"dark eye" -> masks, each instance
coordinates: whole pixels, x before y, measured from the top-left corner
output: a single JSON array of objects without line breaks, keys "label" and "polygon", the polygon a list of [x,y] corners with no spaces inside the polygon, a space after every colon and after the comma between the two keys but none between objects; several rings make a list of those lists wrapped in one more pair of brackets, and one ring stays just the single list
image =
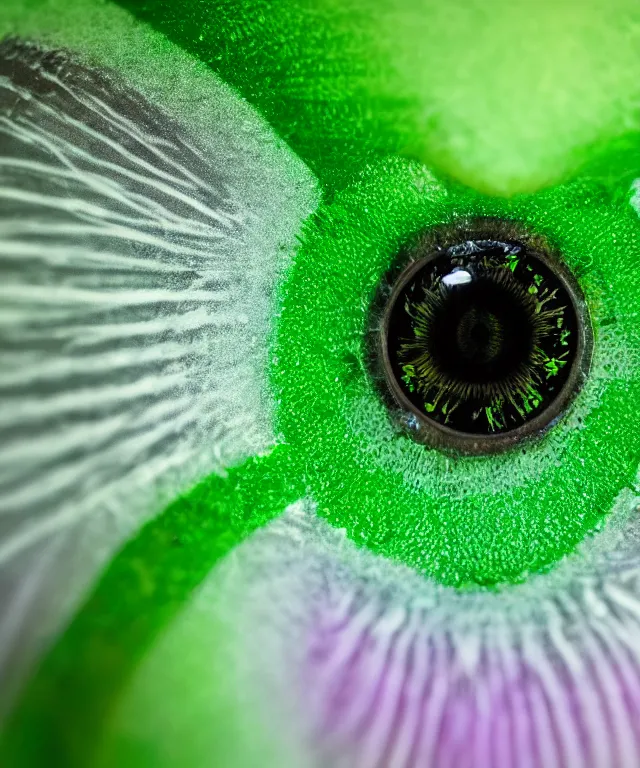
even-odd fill
[{"label": "dark eye", "polygon": [[[451,19],[449,5],[423,13],[391,4],[369,11],[321,4],[311,16],[295,3],[214,8],[205,4],[152,2],[130,8],[156,29],[140,26],[114,6],[85,11],[81,33],[71,11],[12,20],[11,32],[45,34],[57,47],[6,40],[0,50],[0,242],[7,300],[0,322],[3,357],[0,479],[3,615],[0,662],[8,674],[4,754],[11,765],[288,766],[634,766],[640,753],[640,706],[637,489],[640,380],[637,252],[640,228],[632,181],[639,174],[634,139],[593,148],[590,165],[575,147],[602,136],[578,117],[539,123],[525,93],[503,121],[488,90],[445,89],[423,64],[424,20]],[[500,15],[465,9],[462,54],[485,51],[482,31],[501,29]],[[256,105],[294,152],[211,69]],[[445,45],[443,71],[456,72],[462,55]],[[528,114],[520,145],[508,140]],[[486,143],[469,114],[482,114]],[[441,107],[459,99],[463,114]],[[164,32],[199,62],[158,35]]]},{"label": "dark eye", "polygon": [[511,225],[510,238],[496,239],[505,224],[491,220],[472,222],[446,232],[432,232],[401,252],[400,261],[405,264],[384,304],[381,331],[372,352],[380,361],[387,387],[402,413],[410,435],[434,446],[470,453],[492,453],[518,446],[529,438],[538,437],[561,418],[586,377],[590,363],[592,340],[588,309],[573,274],[541,243],[534,243],[516,226]]}]

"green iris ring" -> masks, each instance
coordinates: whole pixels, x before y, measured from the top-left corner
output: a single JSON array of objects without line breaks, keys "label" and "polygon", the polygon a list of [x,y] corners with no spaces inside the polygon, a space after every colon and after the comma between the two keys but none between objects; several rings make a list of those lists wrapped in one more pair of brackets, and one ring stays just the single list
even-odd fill
[{"label": "green iris ring", "polygon": [[[271,375],[278,407],[276,428],[301,462],[304,479],[321,515],[360,544],[403,563],[448,586],[490,585],[521,582],[529,573],[546,570],[576,547],[610,510],[621,489],[634,483],[640,457],[637,440],[640,417],[635,407],[640,397],[640,335],[629,308],[639,303],[640,280],[635,270],[640,224],[628,201],[622,206],[597,184],[575,183],[530,196],[504,200],[484,197],[468,190],[439,184],[422,166],[391,159],[371,169],[321,209],[306,230],[297,258],[282,288]],[[485,217],[515,220],[544,236],[557,247],[582,287],[593,320],[595,340],[591,374],[568,414],[544,439],[517,452],[496,457],[453,457],[421,447],[394,429],[366,365],[364,337],[377,330],[370,327],[370,306],[378,286],[401,247],[422,229]]]}]

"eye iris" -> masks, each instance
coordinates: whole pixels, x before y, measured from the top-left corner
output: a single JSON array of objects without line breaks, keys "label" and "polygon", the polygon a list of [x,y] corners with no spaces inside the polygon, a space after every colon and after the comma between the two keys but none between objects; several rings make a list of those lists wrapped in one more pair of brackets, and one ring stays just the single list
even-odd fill
[{"label": "eye iris", "polygon": [[470,240],[419,257],[398,278],[386,309],[383,331],[383,356],[387,381],[397,402],[419,419],[418,438],[479,453],[505,448],[526,436],[540,431],[563,412],[577,388],[586,365],[588,323],[583,322],[584,311],[576,281],[559,262],[520,243]]}]

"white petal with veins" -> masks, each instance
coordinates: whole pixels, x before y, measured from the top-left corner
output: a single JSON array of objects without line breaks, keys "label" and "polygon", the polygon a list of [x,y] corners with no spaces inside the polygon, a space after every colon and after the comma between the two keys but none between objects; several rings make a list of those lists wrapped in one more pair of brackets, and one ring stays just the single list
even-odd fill
[{"label": "white petal with veins", "polygon": [[[340,532],[315,516],[312,503],[301,501],[238,548],[214,569],[189,605],[166,631],[138,670],[112,724],[107,765],[124,761],[130,747],[153,744],[157,768],[181,764],[174,737],[177,732],[186,743],[190,727],[198,734],[212,718],[220,697],[218,687],[207,682],[206,669],[215,667],[228,686],[224,705],[246,719],[247,730],[273,734],[282,755],[294,756],[278,768],[303,765],[338,768],[442,768],[460,765],[470,768],[635,768],[640,762],[640,587],[638,498],[624,491],[604,529],[552,572],[531,577],[527,583],[498,590],[457,591],[433,583],[408,569],[357,547]],[[189,752],[189,764],[197,768],[217,756],[220,745],[211,741],[203,752]],[[176,733],[164,735],[164,722],[174,723]],[[194,692],[181,699],[177,682]]]},{"label": "white petal with veins", "polygon": [[[206,111],[211,132],[197,136],[179,119],[189,112],[188,98],[179,114],[172,114],[148,101],[133,84],[112,71],[85,67],[79,57],[9,40],[0,45],[0,345],[3,362],[0,377],[0,670],[3,681],[0,710],[7,704],[28,667],[60,630],[106,562],[143,523],[198,480],[267,448],[272,442],[269,400],[263,388],[273,287],[301,225],[317,203],[313,178],[255,114],[210,72],[206,72],[206,102],[193,86],[198,109]],[[193,61],[173,48],[161,53],[177,77],[193,77]]]}]

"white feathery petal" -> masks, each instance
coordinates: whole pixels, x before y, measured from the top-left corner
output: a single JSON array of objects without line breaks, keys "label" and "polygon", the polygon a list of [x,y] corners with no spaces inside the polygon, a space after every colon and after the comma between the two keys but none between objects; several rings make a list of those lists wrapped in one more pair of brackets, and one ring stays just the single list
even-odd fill
[{"label": "white feathery petal", "polygon": [[[61,628],[110,557],[148,519],[199,479],[265,449],[273,440],[264,383],[272,288],[303,220],[313,211],[317,196],[311,174],[276,139],[260,119],[210,73],[206,103],[213,136],[192,136],[188,123],[152,103],[116,72],[85,67],[77,56],[8,39],[0,47],[0,347],[4,363],[0,371],[0,619],[0,676],[3,680],[0,710],[6,706],[31,663]],[[188,57],[174,53],[176,74],[191,67]],[[237,118],[242,113],[242,137]]]}]

